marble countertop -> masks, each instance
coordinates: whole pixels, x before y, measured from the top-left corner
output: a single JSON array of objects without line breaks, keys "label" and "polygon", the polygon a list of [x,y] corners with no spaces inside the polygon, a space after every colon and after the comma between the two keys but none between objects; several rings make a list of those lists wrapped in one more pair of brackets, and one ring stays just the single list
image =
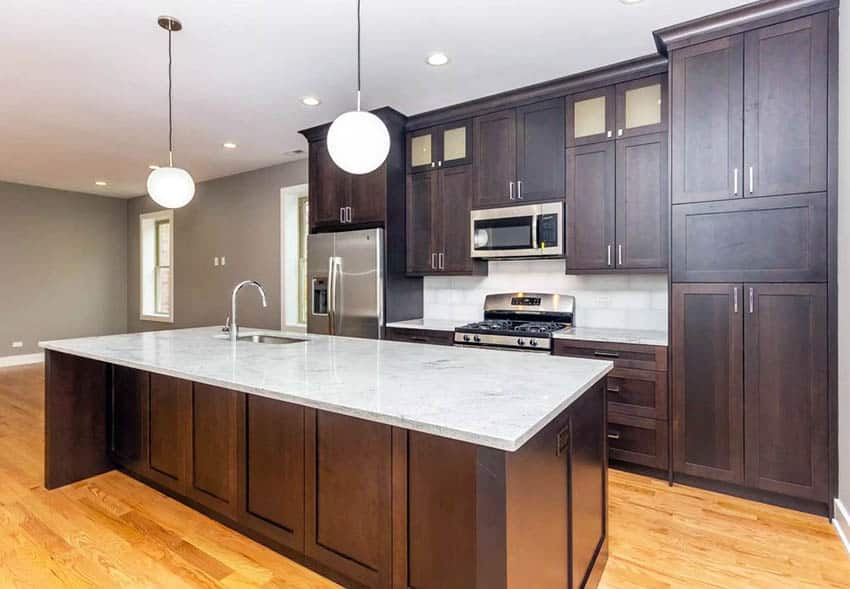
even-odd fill
[{"label": "marble countertop", "polygon": [[553,338],[603,342],[608,342],[662,346],[668,346],[667,332],[663,331],[639,330],[599,328],[574,327],[553,334]]},{"label": "marble countertop", "polygon": [[477,321],[473,319],[464,321],[460,320],[437,319],[421,318],[411,320],[387,323],[385,327],[408,329],[419,329],[435,331],[453,331],[458,327]]},{"label": "marble countertop", "polygon": [[[508,451],[517,450],[613,368],[612,362],[561,357],[539,354],[304,334],[285,334],[305,341],[282,345],[230,342],[217,326],[42,342],[42,348],[203,383]],[[240,335],[275,332],[242,328]]]}]

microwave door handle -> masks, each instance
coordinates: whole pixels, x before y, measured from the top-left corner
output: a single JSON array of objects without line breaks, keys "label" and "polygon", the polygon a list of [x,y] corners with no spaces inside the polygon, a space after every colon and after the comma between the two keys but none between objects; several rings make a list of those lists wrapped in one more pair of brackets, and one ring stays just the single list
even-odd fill
[{"label": "microwave door handle", "polygon": [[532,249],[538,249],[538,232],[539,214],[535,213],[532,217]]}]

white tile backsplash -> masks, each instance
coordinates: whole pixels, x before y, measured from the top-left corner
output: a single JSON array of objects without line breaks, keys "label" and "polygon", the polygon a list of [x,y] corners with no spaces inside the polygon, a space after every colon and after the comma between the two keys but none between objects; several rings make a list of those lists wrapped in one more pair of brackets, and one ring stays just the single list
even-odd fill
[{"label": "white tile backsplash", "polygon": [[653,330],[667,331],[667,278],[666,274],[596,275],[569,276],[564,274],[564,260],[489,261],[489,275],[480,277],[453,277],[431,276],[424,278],[424,316],[428,319],[470,321],[482,318],[484,296],[491,293],[515,292],[520,290],[569,294],[576,297],[576,325],[581,327]]}]

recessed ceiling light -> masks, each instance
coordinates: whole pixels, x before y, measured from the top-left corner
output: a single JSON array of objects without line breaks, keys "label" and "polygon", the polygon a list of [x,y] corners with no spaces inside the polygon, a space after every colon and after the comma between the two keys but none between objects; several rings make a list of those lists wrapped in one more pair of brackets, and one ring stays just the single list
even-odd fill
[{"label": "recessed ceiling light", "polygon": [[152,164],[148,166],[150,170],[155,170],[160,168],[160,166]]},{"label": "recessed ceiling light", "polygon": [[225,142],[224,144],[223,142],[223,147],[227,149],[235,149],[237,146],[237,144],[232,142]]},{"label": "recessed ceiling light", "polygon": [[103,187],[107,186],[107,182],[105,181],[99,180],[94,183],[98,186]]},{"label": "recessed ceiling light", "polygon": [[306,96],[301,99],[302,103],[307,106],[311,106],[312,107],[317,106],[322,102],[317,97],[311,96]]},{"label": "recessed ceiling light", "polygon": [[439,52],[434,52],[427,57],[426,63],[432,66],[441,66],[445,65],[449,63],[449,57],[445,53]]}]

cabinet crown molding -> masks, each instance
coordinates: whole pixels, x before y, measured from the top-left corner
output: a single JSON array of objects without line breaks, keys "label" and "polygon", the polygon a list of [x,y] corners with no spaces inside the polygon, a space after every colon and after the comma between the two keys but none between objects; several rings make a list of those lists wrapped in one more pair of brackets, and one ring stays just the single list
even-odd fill
[{"label": "cabinet crown molding", "polygon": [[653,35],[659,54],[667,56],[669,51],[762,27],[804,16],[837,8],[839,4],[838,0],[761,0],[752,3],[656,30]]}]

